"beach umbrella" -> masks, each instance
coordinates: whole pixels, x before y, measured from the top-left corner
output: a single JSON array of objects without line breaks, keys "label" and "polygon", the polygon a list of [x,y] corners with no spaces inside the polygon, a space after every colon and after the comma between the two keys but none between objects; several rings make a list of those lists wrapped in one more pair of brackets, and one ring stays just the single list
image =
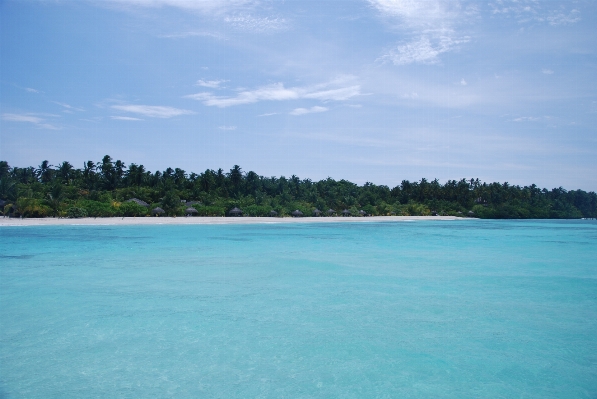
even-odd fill
[{"label": "beach umbrella", "polygon": [[271,217],[275,217],[279,214],[274,210],[271,210],[269,214]]},{"label": "beach umbrella", "polygon": [[362,216],[366,216],[368,214],[363,210],[359,210],[359,214]]},{"label": "beach umbrella", "polygon": [[233,208],[233,209],[229,211],[229,215],[232,216],[241,216],[243,212],[242,211],[242,210],[236,207]]},{"label": "beach umbrella", "polygon": [[296,210],[291,213],[291,215],[294,217],[302,217],[303,215],[302,211]]},{"label": "beach umbrella", "polygon": [[136,198],[132,198],[124,202],[133,202],[141,206],[145,207],[149,207],[149,204],[144,201],[141,200]]},{"label": "beach umbrella", "polygon": [[152,215],[160,215],[165,213],[165,212],[162,208],[158,207],[155,207],[151,212]]},{"label": "beach umbrella", "polygon": [[328,209],[327,213],[329,214],[327,215],[331,215],[330,216],[336,213],[336,211],[330,208],[331,209]]},{"label": "beach umbrella", "polygon": [[342,215],[345,216],[350,216],[351,214],[351,212],[349,210],[345,209],[342,211]]},{"label": "beach umbrella", "polygon": [[198,214],[198,211],[194,208],[192,207],[188,207],[185,211],[186,214],[189,215],[194,215]]},{"label": "beach umbrella", "polygon": [[320,216],[322,212],[320,210],[316,208],[313,212],[313,216],[318,217]]}]

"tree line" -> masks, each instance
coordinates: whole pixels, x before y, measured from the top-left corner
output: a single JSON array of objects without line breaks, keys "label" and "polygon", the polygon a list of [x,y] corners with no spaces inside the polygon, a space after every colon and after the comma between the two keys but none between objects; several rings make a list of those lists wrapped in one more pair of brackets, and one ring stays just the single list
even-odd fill
[{"label": "tree line", "polygon": [[[200,216],[225,216],[232,207],[241,207],[245,216],[269,216],[272,209],[280,216],[286,216],[296,209],[310,216],[315,208],[325,213],[330,209],[337,211],[348,210],[353,214],[388,215],[422,216],[431,214],[486,218],[597,218],[597,193],[580,190],[567,191],[561,187],[549,190],[532,185],[522,187],[505,183],[488,183],[473,179],[449,180],[443,185],[437,180],[403,181],[393,188],[368,182],[361,186],[346,180],[325,179],[317,182],[295,176],[263,177],[252,171],[245,172],[236,164],[229,171],[208,169],[201,173],[189,173],[179,168],[151,172],[142,165],[132,163],[127,166],[124,162],[106,155],[100,162],[87,161],[78,169],[67,161],[55,166],[44,160],[38,167],[12,167],[5,161],[0,161],[0,210],[3,215],[17,217],[140,216],[149,215],[152,208],[161,207],[169,216],[182,216],[189,207],[195,208]],[[126,201],[135,198],[148,203],[148,207]]]}]

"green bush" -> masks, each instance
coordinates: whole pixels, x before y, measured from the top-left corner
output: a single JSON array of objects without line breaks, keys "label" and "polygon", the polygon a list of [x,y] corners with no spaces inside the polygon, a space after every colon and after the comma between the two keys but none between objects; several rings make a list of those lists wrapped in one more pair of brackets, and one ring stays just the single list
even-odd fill
[{"label": "green bush", "polygon": [[67,209],[66,214],[68,218],[83,218],[88,216],[87,211],[83,208],[75,207],[71,207]]}]

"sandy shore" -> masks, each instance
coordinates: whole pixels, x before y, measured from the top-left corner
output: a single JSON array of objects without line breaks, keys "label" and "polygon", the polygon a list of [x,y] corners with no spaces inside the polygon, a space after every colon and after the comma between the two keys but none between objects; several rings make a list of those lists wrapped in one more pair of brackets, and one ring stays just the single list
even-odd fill
[{"label": "sandy shore", "polygon": [[430,220],[465,220],[461,218],[448,216],[378,216],[376,217],[311,217],[295,218],[287,217],[283,218],[261,217],[130,217],[65,219],[53,218],[33,218],[21,219],[0,217],[0,226],[31,226],[54,225],[165,225],[205,225],[228,224],[266,224],[289,223],[357,223],[380,222],[396,222]]}]

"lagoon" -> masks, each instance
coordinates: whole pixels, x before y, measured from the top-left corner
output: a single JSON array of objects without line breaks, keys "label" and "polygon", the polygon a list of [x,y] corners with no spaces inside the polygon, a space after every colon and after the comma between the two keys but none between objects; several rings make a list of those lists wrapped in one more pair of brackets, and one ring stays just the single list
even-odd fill
[{"label": "lagoon", "polygon": [[593,398],[597,396],[597,229],[596,221],[496,221],[486,220],[431,221],[209,225],[53,226],[5,226],[0,229],[0,398],[169,397],[244,398],[248,397],[363,398],[464,398],[468,397]]}]

